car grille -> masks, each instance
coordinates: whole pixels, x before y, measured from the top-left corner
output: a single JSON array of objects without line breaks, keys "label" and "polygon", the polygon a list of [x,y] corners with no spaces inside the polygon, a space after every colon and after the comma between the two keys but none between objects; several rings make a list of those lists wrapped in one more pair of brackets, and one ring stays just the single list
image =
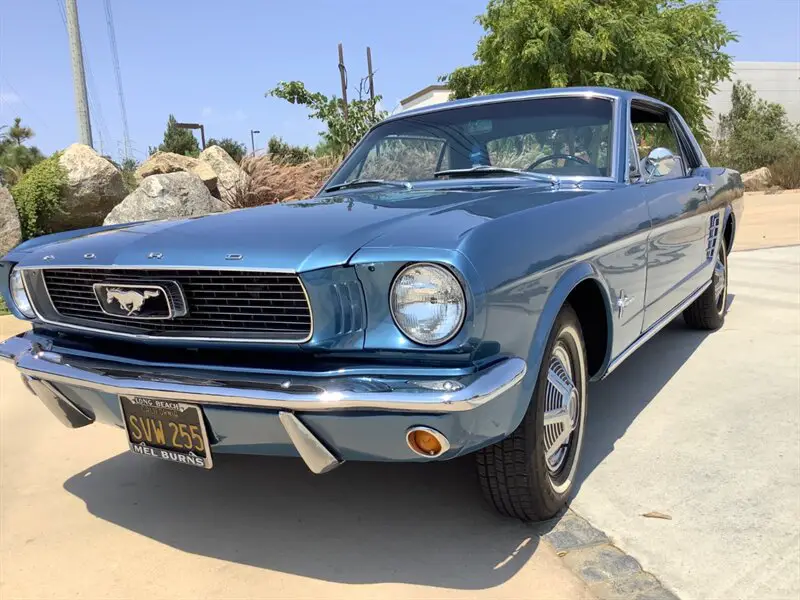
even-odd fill
[{"label": "car grille", "polygon": [[[44,281],[53,306],[64,323],[130,334],[141,334],[158,337],[218,338],[225,339],[238,338],[290,342],[305,342],[311,337],[312,323],[310,306],[303,286],[296,274],[224,270],[114,269],[60,269],[44,269]],[[109,315],[103,312],[93,290],[94,283],[151,283],[159,281],[174,281],[180,285],[186,299],[187,315],[171,319],[141,321]]]}]

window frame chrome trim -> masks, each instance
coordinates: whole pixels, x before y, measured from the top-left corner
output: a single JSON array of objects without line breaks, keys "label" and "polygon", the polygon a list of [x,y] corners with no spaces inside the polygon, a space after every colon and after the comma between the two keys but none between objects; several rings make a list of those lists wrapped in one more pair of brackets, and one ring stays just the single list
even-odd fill
[{"label": "window frame chrome trim", "polygon": [[612,130],[610,137],[611,145],[609,156],[614,157],[611,163],[611,175],[597,178],[603,181],[620,182],[618,170],[619,157],[617,152],[619,131],[619,106],[622,101],[621,96],[601,91],[556,91],[545,93],[532,92],[510,98],[489,96],[474,98],[474,102],[459,104],[444,103],[416,109],[391,115],[370,128],[325,181],[315,196],[320,196],[337,176],[349,160],[372,132],[387,123],[430,113],[489,104],[526,101],[541,99],[570,97],[607,100],[611,102],[612,112],[611,124]]},{"label": "window frame chrome trim", "polygon": [[[233,268],[221,269],[214,267],[176,267],[165,265],[132,266],[118,267],[114,265],[76,266],[49,265],[38,267],[20,267],[24,287],[26,292],[31,300],[31,304],[36,315],[35,321],[74,330],[95,333],[136,340],[156,341],[216,342],[257,344],[262,343],[295,345],[308,343],[313,337],[314,331],[314,314],[313,307],[304,282],[300,274],[292,270],[291,274],[295,275],[303,292],[309,311],[310,320],[308,336],[301,340],[295,340],[264,338],[244,338],[200,336],[155,336],[147,334],[133,334],[98,328],[53,321],[42,316],[28,287],[27,272],[63,269],[104,270],[114,269],[147,270],[229,270],[233,271],[246,270],[256,272],[267,273],[290,274],[285,272],[279,273],[275,270],[253,269],[239,269]],[[54,311],[58,314],[49,292],[48,286],[44,282],[44,288],[47,295],[47,301]]]}]

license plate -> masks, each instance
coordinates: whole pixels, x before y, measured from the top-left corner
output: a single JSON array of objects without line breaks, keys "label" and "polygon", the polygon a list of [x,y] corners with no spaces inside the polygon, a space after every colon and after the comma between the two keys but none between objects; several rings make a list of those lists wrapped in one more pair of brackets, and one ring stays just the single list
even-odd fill
[{"label": "license plate", "polygon": [[212,468],[212,459],[204,420],[200,407],[196,405],[173,401],[135,396],[119,396],[123,419],[131,451],[138,454],[207,469]]}]

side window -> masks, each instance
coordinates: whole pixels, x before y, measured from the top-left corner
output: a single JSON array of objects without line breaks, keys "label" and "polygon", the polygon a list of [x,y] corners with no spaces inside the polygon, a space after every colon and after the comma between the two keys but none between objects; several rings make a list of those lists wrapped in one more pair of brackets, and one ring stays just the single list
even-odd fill
[{"label": "side window", "polygon": [[435,138],[415,137],[398,137],[387,137],[371,149],[358,173],[354,173],[351,178],[370,179],[415,180],[432,179],[435,171],[449,168],[447,154],[442,152],[444,145],[443,140]]},{"label": "side window", "polygon": [[[686,172],[686,166],[679,141],[669,123],[667,116],[634,109],[632,113],[633,127],[636,144],[640,170],[642,177],[650,180],[659,179],[670,179],[684,176]],[[647,159],[655,149],[665,149],[674,158],[663,158],[655,162]],[[661,155],[666,156],[662,151]]]},{"label": "side window", "polygon": [[642,176],[639,166],[640,164],[640,158],[638,152],[635,135],[632,128],[629,125],[628,132],[628,176],[630,181],[638,181]]}]

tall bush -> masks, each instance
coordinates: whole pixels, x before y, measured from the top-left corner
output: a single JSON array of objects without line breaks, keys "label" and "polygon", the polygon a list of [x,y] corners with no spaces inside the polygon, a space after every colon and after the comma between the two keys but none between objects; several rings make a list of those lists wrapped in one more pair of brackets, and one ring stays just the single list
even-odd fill
[{"label": "tall bush", "polygon": [[381,100],[381,95],[370,98],[364,98],[363,83],[358,90],[358,98],[347,102],[347,115],[345,119],[344,102],[335,96],[329,97],[321,93],[309,91],[301,81],[279,82],[277,86],[264,95],[281,98],[291,103],[306,106],[309,111],[309,118],[321,120],[328,128],[320,134],[328,155],[341,158],[361,139],[372,126],[385,118],[387,113],[376,108]]},{"label": "tall bush", "polygon": [[306,146],[300,146],[292,145],[286,142],[281,137],[273,136],[269,139],[267,149],[269,154],[273,161],[291,165],[298,165],[310,160],[313,154],[312,149]]},{"label": "tall bush", "polygon": [[223,149],[236,163],[240,163],[242,159],[246,156],[247,152],[246,146],[242,143],[234,140],[231,138],[227,137],[219,139],[211,138],[207,142],[206,147],[216,145]]},{"label": "tall bush", "polygon": [[729,113],[719,117],[718,140],[708,148],[709,160],[712,164],[729,167],[744,172],[770,165],[794,155],[800,155],[800,136],[797,126],[790,122],[783,106],[759,98],[751,85],[736,81],[733,87],[731,98],[732,107]]},{"label": "tall bush", "polygon": [[49,218],[59,211],[66,183],[66,173],[59,163],[60,152],[38,163],[25,173],[17,184],[12,187],[10,191],[19,212],[23,239],[29,239],[49,232],[46,225]]}]

